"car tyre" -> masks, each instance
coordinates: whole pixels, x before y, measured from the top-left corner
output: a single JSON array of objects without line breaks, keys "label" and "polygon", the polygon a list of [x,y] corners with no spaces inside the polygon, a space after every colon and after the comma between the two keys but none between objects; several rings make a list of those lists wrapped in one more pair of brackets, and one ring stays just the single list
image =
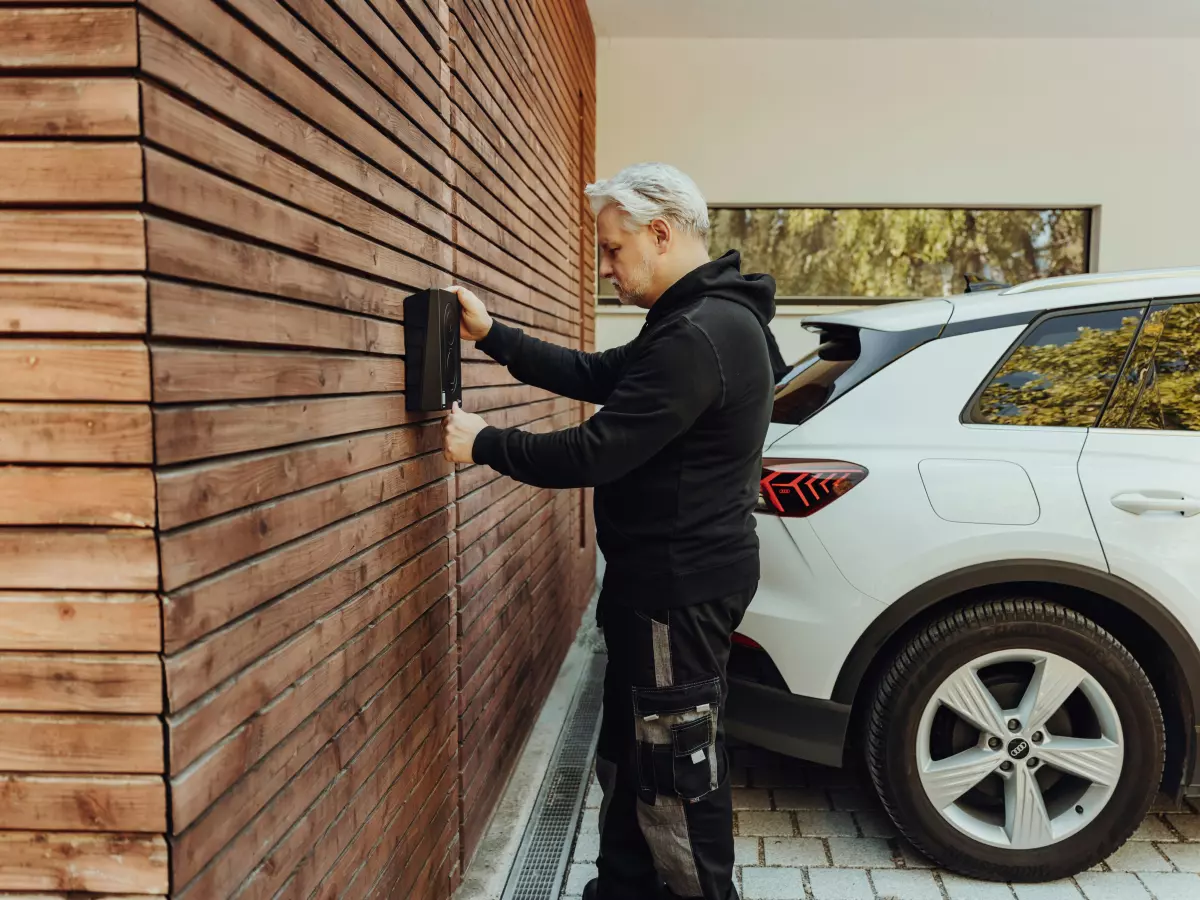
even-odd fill
[{"label": "car tyre", "polygon": [[[1158,700],[1147,676],[1132,655],[1110,634],[1079,613],[1043,599],[1014,598],[987,602],[960,609],[922,628],[895,656],[880,682],[868,721],[867,762],[873,783],[896,826],[915,848],[946,868],[971,877],[995,881],[1038,882],[1069,877],[1096,865],[1117,850],[1139,826],[1156,796],[1164,764],[1164,727]],[[988,737],[992,729],[976,728],[971,721],[994,721],[997,708],[1010,731],[1016,723],[1014,697],[1033,721],[1045,712],[1037,706],[1034,678],[1050,705],[1057,696],[1050,675],[1036,676],[1039,664],[1045,671],[1085,673],[1084,681],[1054,713],[1055,734],[1074,734],[1105,742],[1117,727],[1116,745],[1104,749],[1109,766],[1096,784],[1035,757],[1034,739],[1065,748],[1073,737],[1056,744],[1049,727],[1040,732]],[[958,752],[957,760],[982,760],[991,749],[1002,766],[948,806],[938,807],[960,784],[945,791],[936,768]],[[995,708],[978,694],[975,708],[961,698],[972,672],[996,702]],[[1031,785],[1042,795],[1040,813],[1026,813],[1038,806],[1019,785]],[[1089,809],[1082,799],[1072,808],[1074,793],[1088,790]],[[1077,756],[1058,758],[1077,770]],[[943,753],[921,754],[922,743]]]}]

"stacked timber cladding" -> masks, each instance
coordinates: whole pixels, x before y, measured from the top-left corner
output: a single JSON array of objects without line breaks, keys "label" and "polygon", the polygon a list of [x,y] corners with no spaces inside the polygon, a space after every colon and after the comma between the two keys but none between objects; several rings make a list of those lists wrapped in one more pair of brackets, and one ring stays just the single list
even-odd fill
[{"label": "stacked timber cladding", "polygon": [[[529,489],[476,466],[454,471],[441,455],[439,417],[405,411],[403,299],[416,288],[469,283],[501,317],[564,346],[593,346],[593,226],[580,197],[594,160],[594,48],[584,0],[102,0],[48,4],[0,0],[0,896],[146,896],[189,898],[447,898],[462,876],[587,603],[595,572],[588,494]],[[496,423],[545,430],[567,427],[589,412],[582,406],[515,383],[505,371],[464,348],[465,405]]]}]

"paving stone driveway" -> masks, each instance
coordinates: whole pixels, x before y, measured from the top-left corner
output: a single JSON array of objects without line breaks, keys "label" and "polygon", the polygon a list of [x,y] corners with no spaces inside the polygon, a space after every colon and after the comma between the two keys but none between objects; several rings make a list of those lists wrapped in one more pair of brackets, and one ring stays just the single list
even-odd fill
[{"label": "paving stone driveway", "polygon": [[[967,880],[937,869],[898,838],[864,776],[799,763],[757,750],[734,750],[736,873],[744,900],[1200,900],[1200,814],[1195,807],[1157,812],[1148,817],[1130,842],[1099,867],[1070,880],[1040,885],[1004,885]],[[579,898],[584,884],[595,875],[599,788],[593,783],[574,849],[563,900]]]}]

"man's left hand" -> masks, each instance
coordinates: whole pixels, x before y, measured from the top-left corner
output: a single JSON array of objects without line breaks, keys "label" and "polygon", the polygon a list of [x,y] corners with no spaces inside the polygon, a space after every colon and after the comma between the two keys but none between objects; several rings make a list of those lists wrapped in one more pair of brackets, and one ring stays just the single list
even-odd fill
[{"label": "man's left hand", "polygon": [[450,413],[443,421],[444,456],[449,460],[458,463],[473,463],[473,448],[476,437],[486,426],[484,419],[477,415],[463,411],[460,404],[456,402],[452,407]]}]

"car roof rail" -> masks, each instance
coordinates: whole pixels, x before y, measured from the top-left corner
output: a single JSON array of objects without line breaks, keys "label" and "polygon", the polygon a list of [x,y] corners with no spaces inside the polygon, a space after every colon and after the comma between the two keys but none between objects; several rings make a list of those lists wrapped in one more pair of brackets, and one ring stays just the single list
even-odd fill
[{"label": "car roof rail", "polygon": [[965,292],[969,293],[993,290],[1001,290],[1010,288],[1012,285],[995,281],[982,276],[970,273],[963,274],[966,285]]}]

